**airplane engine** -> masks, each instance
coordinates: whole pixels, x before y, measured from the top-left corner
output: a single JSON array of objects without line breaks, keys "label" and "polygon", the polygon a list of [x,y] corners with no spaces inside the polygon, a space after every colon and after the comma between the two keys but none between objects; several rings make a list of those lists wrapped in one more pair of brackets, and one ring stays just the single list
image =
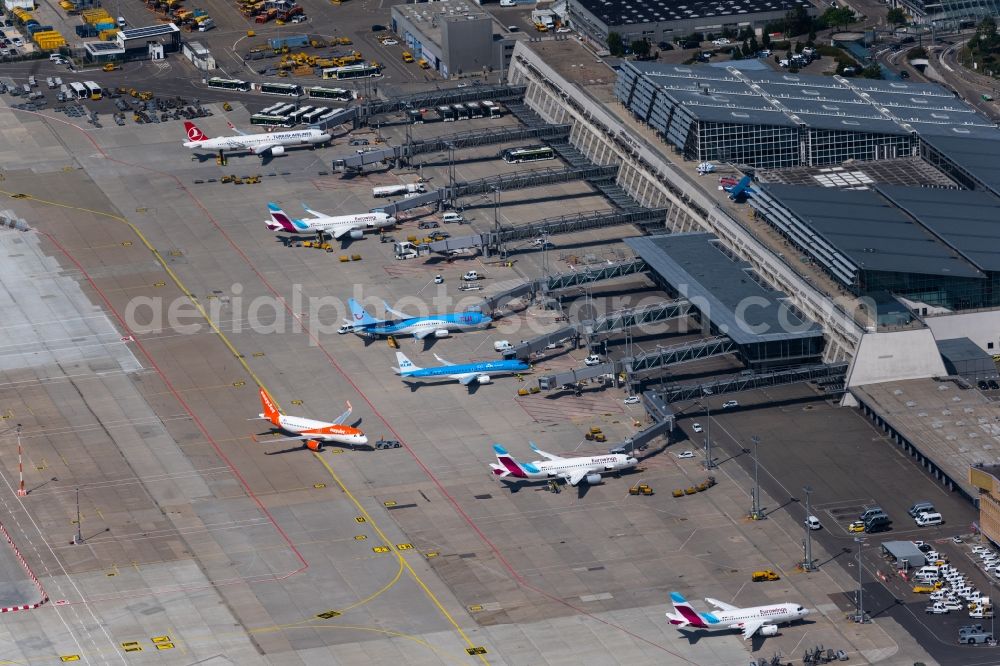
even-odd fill
[{"label": "airplane engine", "polygon": [[313,451],[318,452],[322,451],[323,445],[321,441],[315,440],[306,440],[305,445],[308,449]]},{"label": "airplane engine", "polygon": [[450,333],[447,329],[439,329],[434,331],[434,336],[437,338],[444,338],[449,337]]},{"label": "airplane engine", "polygon": [[364,236],[363,230],[355,229],[349,232],[349,238],[356,240],[362,239]]},{"label": "airplane engine", "polygon": [[778,634],[778,629],[779,629],[777,625],[763,625],[759,630],[759,634],[763,636],[774,636]]},{"label": "airplane engine", "polygon": [[588,474],[585,478],[586,482],[591,485],[595,485],[601,483],[602,478],[600,474],[594,473],[592,474]]},{"label": "airplane engine", "polygon": [[477,375],[476,381],[480,384],[491,384],[491,377],[488,375]]},{"label": "airplane engine", "polygon": [[270,151],[273,156],[277,156],[285,154],[285,148],[282,146],[273,146]]}]

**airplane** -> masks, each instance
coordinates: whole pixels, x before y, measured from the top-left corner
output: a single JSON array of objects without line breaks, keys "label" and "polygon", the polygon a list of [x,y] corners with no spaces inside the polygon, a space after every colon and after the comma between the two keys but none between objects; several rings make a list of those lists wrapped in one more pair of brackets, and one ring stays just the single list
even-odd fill
[{"label": "airplane", "polygon": [[499,373],[516,373],[530,370],[532,366],[520,360],[505,360],[489,361],[460,364],[450,363],[436,354],[435,357],[443,366],[431,368],[422,368],[415,365],[404,353],[396,351],[398,367],[392,369],[404,379],[413,378],[424,378],[445,377],[458,380],[462,385],[467,386],[474,382],[481,384],[491,384],[491,375]]},{"label": "airplane", "polygon": [[475,328],[486,328],[493,319],[476,310],[454,313],[433,315],[425,317],[411,317],[384,304],[387,312],[401,318],[396,321],[388,321],[373,317],[352,297],[348,302],[353,320],[345,320],[345,324],[339,329],[340,333],[354,333],[377,336],[400,335],[411,335],[419,341],[433,334],[437,338],[447,337],[452,330],[458,331]]},{"label": "airplane", "polygon": [[303,219],[295,219],[284,213],[278,205],[272,202],[267,203],[271,218],[264,223],[270,231],[282,231],[295,234],[314,234],[321,240],[323,235],[328,235],[337,240],[346,235],[352,239],[361,239],[365,230],[378,230],[394,225],[397,219],[385,213],[368,213],[338,216],[329,216],[310,209],[306,204],[302,204],[303,209],[313,217]]},{"label": "airplane", "polygon": [[577,486],[582,480],[592,485],[601,482],[602,474],[618,472],[635,467],[638,463],[638,459],[622,454],[609,454],[594,456],[563,458],[540,450],[533,442],[529,442],[531,449],[546,459],[529,463],[516,461],[500,444],[492,445],[500,464],[490,464],[494,475],[502,480],[562,478],[572,486]]},{"label": "airplane", "polygon": [[184,125],[188,139],[183,145],[187,148],[218,151],[221,158],[225,150],[250,152],[255,155],[274,157],[285,153],[287,147],[322,144],[331,141],[331,135],[317,129],[292,130],[254,134],[244,133],[228,122],[229,127],[237,132],[237,136],[209,137],[192,122],[186,121]]},{"label": "airplane", "polygon": [[291,437],[267,440],[269,443],[294,440],[302,440],[307,448],[314,451],[321,451],[324,443],[332,443],[345,444],[350,446],[366,444],[368,440],[365,434],[359,429],[342,424],[352,413],[352,405],[347,401],[347,410],[331,423],[299,417],[292,417],[281,413],[264,389],[260,387],[259,394],[264,412],[259,415],[260,419],[269,421],[275,427],[286,432],[295,434]]},{"label": "airplane", "polygon": [[805,618],[811,611],[793,602],[746,608],[741,608],[707,597],[706,602],[716,607],[719,611],[711,613],[699,613],[678,593],[671,591],[670,595],[676,614],[667,612],[666,616],[670,623],[680,628],[690,627],[705,629],[740,629],[745,641],[758,633],[762,636],[773,636],[778,634],[778,625],[791,622]]}]

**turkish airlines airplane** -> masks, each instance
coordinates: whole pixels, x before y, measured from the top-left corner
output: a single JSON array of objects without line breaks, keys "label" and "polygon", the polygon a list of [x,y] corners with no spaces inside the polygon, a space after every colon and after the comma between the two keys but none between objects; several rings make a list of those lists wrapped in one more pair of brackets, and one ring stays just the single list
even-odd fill
[{"label": "turkish airlines airplane", "polygon": [[610,454],[595,456],[564,458],[542,451],[531,441],[530,446],[534,452],[546,459],[529,463],[516,461],[499,443],[493,446],[499,464],[490,464],[493,474],[502,480],[562,478],[572,486],[576,486],[583,480],[592,485],[601,482],[603,473],[615,473],[635,467],[638,463],[638,459],[622,454]]},{"label": "turkish airlines airplane", "polygon": [[227,151],[243,151],[258,155],[278,156],[284,154],[287,147],[310,146],[326,143],[332,139],[331,135],[315,129],[291,130],[258,134],[249,134],[239,130],[229,123],[229,127],[237,132],[237,136],[229,136],[210,138],[193,123],[187,120],[184,124],[188,140],[183,145],[188,148],[223,152]]},{"label": "turkish airlines airplane", "polygon": [[329,235],[338,240],[346,234],[352,239],[362,239],[365,230],[377,230],[392,226],[397,220],[385,213],[368,213],[339,216],[329,216],[310,209],[303,203],[302,208],[312,217],[303,219],[291,218],[276,204],[269,202],[270,219],[265,222],[268,229],[272,231],[299,234]]},{"label": "turkish airlines airplane", "polygon": [[670,623],[680,628],[690,627],[704,629],[739,629],[742,633],[745,641],[758,632],[761,636],[773,636],[778,634],[778,625],[791,622],[805,618],[811,612],[800,604],[786,603],[746,608],[741,608],[707,597],[706,602],[716,607],[719,611],[710,613],[698,613],[679,593],[671,592],[670,596],[676,613],[667,612],[666,616]]},{"label": "turkish airlines airplane", "polygon": [[368,439],[361,430],[342,424],[352,413],[351,403],[347,402],[348,410],[332,422],[325,422],[299,417],[288,416],[281,413],[264,389],[260,388],[259,392],[263,410],[259,418],[268,421],[277,428],[295,435],[290,437],[268,440],[268,442],[276,442],[294,440],[303,440],[306,447],[314,451],[321,451],[324,443],[337,443],[351,446],[367,444]]}]

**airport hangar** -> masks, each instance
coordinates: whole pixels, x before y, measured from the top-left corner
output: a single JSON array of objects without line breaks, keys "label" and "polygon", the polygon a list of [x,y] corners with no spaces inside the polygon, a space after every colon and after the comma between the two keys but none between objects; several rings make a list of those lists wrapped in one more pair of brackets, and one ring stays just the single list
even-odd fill
[{"label": "airport hangar", "polygon": [[720,34],[727,29],[735,33],[746,27],[762,28],[768,23],[785,19],[788,12],[801,7],[811,14],[817,14],[816,6],[806,0],[691,0],[684,4],[668,0],[568,0],[569,22],[576,30],[603,45],[607,43],[608,33],[615,32],[622,36],[626,44],[644,38],[653,43],[669,41],[695,33]]}]

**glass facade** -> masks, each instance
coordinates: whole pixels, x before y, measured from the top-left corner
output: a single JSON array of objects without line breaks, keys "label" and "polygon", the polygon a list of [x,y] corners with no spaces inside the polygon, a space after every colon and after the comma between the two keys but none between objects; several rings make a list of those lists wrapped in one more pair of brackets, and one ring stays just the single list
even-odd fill
[{"label": "glass facade", "polygon": [[858,275],[858,282],[852,289],[857,295],[868,295],[874,292],[886,291],[913,301],[955,310],[965,310],[1000,306],[1000,292],[997,273],[991,273],[984,279],[949,277],[931,274],[860,271]]},{"label": "glass facade", "polygon": [[911,156],[915,149],[915,138],[911,135],[888,135],[876,134],[860,131],[851,131],[808,128],[805,133],[808,164],[812,166],[836,164],[840,164],[849,159],[864,160],[892,159]]},{"label": "glass facade", "polygon": [[685,152],[686,157],[700,161],[713,161],[732,162],[762,168],[778,168],[795,166],[801,164],[799,145],[799,128],[761,125],[728,124],[709,122],[698,122],[697,131],[696,150],[692,153],[690,145]]}]

